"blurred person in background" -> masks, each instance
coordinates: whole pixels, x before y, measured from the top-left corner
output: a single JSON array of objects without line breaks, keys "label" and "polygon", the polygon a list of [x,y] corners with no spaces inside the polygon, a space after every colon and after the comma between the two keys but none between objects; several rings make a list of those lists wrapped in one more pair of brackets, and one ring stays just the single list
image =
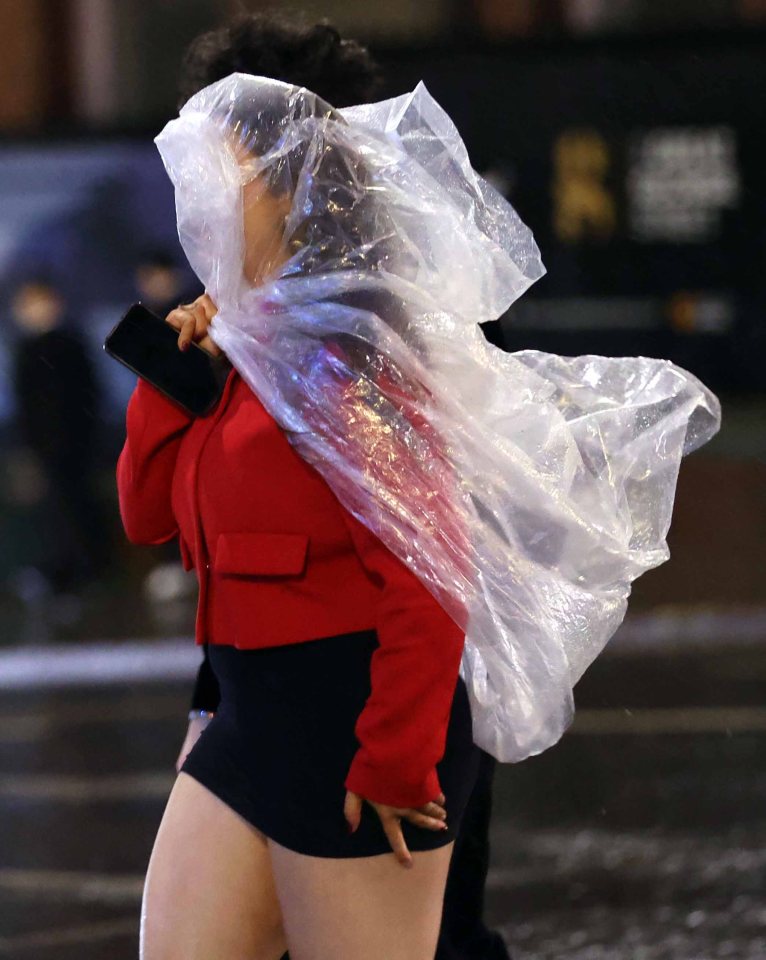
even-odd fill
[{"label": "blurred person in background", "polygon": [[[216,957],[240,956],[235,946],[261,944],[263,957],[280,955],[265,952],[284,940],[266,843],[252,863],[247,856],[259,845],[242,843],[227,817],[221,817],[214,796],[197,785],[189,807],[171,795],[149,866],[142,917],[142,940],[146,960],[180,954],[166,952],[177,928],[203,951],[225,934],[228,947],[222,946]],[[244,17],[231,26],[203,35],[192,44],[186,56],[180,86],[182,104],[197,91],[237,71],[304,86],[338,108],[371,99],[378,86],[378,69],[365,49],[323,24],[307,30],[272,15]],[[484,889],[489,860],[488,837],[495,758],[471,744],[478,757],[478,772],[473,785],[467,784],[463,821],[452,848],[443,906],[438,894],[441,921],[436,960],[506,960],[509,952],[500,936],[487,930],[482,921]],[[381,903],[370,915],[356,918],[361,931],[383,907],[389,911],[386,926],[412,923],[412,912],[423,896],[428,906],[418,923],[428,923],[439,881],[430,864],[407,896],[409,908],[400,900],[409,882],[381,872],[379,880]],[[187,760],[218,710],[220,696],[219,683],[205,643],[205,655],[194,691],[188,732],[176,765],[179,772],[196,770]],[[205,332],[216,306],[205,296],[169,314],[166,320],[181,331],[179,347],[191,338],[213,353],[220,352]],[[221,850],[239,849],[236,865],[221,863],[218,868],[206,861],[206,876],[218,878],[202,896],[213,912],[196,910],[179,891],[188,887],[187,869],[194,869],[213,843]],[[121,499],[125,517],[137,510],[139,493],[130,487],[127,462],[135,463],[130,472],[148,477],[148,467],[131,448],[131,422],[139,423],[137,400],[133,398],[128,413],[129,431],[122,457]],[[167,409],[168,426],[176,443],[190,424],[177,414],[172,424]],[[159,407],[161,398],[140,382],[136,392]],[[200,808],[211,829],[204,841],[200,833]],[[163,410],[143,416],[159,430]],[[441,815],[435,802],[422,808],[434,821]],[[359,859],[342,859],[352,877]],[[390,855],[365,857],[371,864],[390,860]],[[426,959],[413,942],[409,956]],[[169,442],[156,444],[171,458]],[[331,904],[328,900],[326,925],[332,925]],[[142,540],[133,536],[134,542],[160,542],[160,538]],[[248,773],[241,769],[235,778],[244,779]],[[418,814],[407,810],[407,821]],[[372,804],[380,816],[382,805]],[[452,710],[468,705],[460,701]],[[424,933],[413,929],[413,937]]]},{"label": "blurred person in background", "polygon": [[136,291],[139,301],[154,313],[163,318],[180,304],[190,302],[202,293],[199,284],[192,285],[187,276],[170,253],[162,249],[146,250],[135,268],[134,277]]},{"label": "blurred person in background", "polygon": [[17,411],[17,432],[21,455],[39,474],[51,522],[46,535],[46,555],[40,560],[40,571],[55,595],[77,595],[86,585],[105,576],[111,557],[110,530],[97,490],[98,461],[102,391],[86,345],[69,318],[62,293],[46,278],[35,278],[20,285],[12,297],[11,314],[19,333],[15,346],[12,377]]},{"label": "blurred person in background", "polygon": [[[191,302],[202,293],[199,283],[190,280],[188,272],[183,270],[169,251],[161,248],[145,249],[134,270],[134,283],[137,300],[162,319],[180,305]],[[144,584],[144,593],[148,601],[154,605],[158,613],[166,614],[170,612],[168,604],[188,596],[191,586],[182,567],[176,542],[169,542],[156,547],[158,562],[148,574]]]}]

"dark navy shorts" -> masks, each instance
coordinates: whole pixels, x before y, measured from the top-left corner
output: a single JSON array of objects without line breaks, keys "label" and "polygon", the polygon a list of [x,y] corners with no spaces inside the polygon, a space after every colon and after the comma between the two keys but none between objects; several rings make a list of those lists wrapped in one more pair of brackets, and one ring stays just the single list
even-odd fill
[{"label": "dark navy shorts", "polygon": [[[363,857],[392,852],[374,808],[364,802],[359,828],[350,835],[343,812],[346,789],[343,782],[359,745],[353,729],[370,693],[370,659],[378,643],[375,629],[275,647],[244,651],[229,645],[209,644],[210,664],[219,684],[221,699],[218,711],[189,753],[181,769],[196,779],[265,835],[287,848],[308,855],[332,858]],[[480,750],[473,742],[470,706],[465,682],[458,676],[448,727],[445,754],[436,767],[446,802],[448,830],[433,831],[402,820],[402,832],[410,851],[432,850],[454,840],[477,776]]]}]

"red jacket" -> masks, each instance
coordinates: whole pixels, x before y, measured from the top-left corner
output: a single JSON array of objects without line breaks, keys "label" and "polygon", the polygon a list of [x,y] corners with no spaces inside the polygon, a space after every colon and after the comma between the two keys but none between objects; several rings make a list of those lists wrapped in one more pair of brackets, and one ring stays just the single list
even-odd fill
[{"label": "red jacket", "polygon": [[322,476],[295,452],[285,435],[235,369],[231,369],[219,404],[210,415],[194,418],[140,378],[127,407],[127,437],[116,468],[120,510],[127,539],[136,544],[159,544],[178,536],[184,569],[196,569],[199,585],[195,643],[229,644],[244,649],[290,644],[375,627],[379,642],[371,661],[371,694],[354,727],[359,745],[344,785],[369,800],[401,807],[420,807],[441,793],[435,765],[444,754],[447,728],[465,636],[413,573],[341,505]]}]

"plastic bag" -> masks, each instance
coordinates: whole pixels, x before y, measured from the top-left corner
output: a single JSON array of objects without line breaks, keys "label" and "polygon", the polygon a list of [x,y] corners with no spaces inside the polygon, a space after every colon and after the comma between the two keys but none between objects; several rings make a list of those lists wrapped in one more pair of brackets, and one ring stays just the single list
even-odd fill
[{"label": "plastic bag", "polygon": [[508,354],[488,343],[477,324],[500,315],[545,271],[532,235],[508,202],[473,170],[456,127],[422,84],[406,96],[337,111],[307,90],[252,75],[233,74],[195,94],[155,140],[175,187],[179,237],[192,265],[219,309],[209,331],[301,455],[318,469],[343,504],[411,568],[467,634],[461,668],[471,699],[474,741],[501,761],[519,761],[556,743],[573,718],[573,686],[621,623],[633,579],[668,558],[666,542],[680,458],[712,437],[721,421],[718,400],[695,377],[666,361],[642,358],[563,357],[532,351]]}]

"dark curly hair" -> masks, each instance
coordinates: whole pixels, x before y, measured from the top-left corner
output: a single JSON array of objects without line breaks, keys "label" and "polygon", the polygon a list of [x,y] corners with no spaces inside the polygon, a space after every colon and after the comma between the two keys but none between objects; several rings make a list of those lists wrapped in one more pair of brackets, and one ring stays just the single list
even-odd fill
[{"label": "dark curly hair", "polygon": [[380,68],[364,46],[352,39],[343,39],[335,28],[325,21],[309,26],[294,19],[289,20],[276,12],[242,14],[227,25],[199,36],[188,47],[183,58],[179,83],[179,108],[194,94],[206,86],[235,72],[264,76],[307,88],[337,108],[372,100],[382,84]]},{"label": "dark curly hair", "polygon": [[[310,26],[274,12],[244,14],[229,24],[199,36],[189,46],[183,58],[179,84],[179,110],[189,98],[207,86],[236,72],[262,76],[305,88],[320,98],[312,104],[317,116],[332,117],[335,109],[373,100],[383,85],[382,71],[366,48],[353,39],[342,39],[337,30],[325,21]],[[385,210],[379,209],[376,197],[362,188],[346,209],[338,202],[347,182],[356,182],[358,189],[370,175],[362,159],[332,144],[325,144],[320,162],[322,169],[319,179],[337,185],[331,211],[322,196],[316,198],[312,216],[304,221],[299,239],[315,254],[302,257],[292,272],[308,275],[330,258],[340,267],[365,266],[371,274],[371,285],[333,299],[339,305],[377,313],[401,334],[409,324],[403,302],[391,293],[375,287],[374,274],[388,258],[391,238],[385,238]],[[248,148],[259,155],[271,148],[284,114],[284,104],[275,103],[273,123],[269,123],[269,111],[262,107],[256,127],[251,118],[227,104],[227,122],[237,127]],[[382,359],[375,350],[356,337],[340,334],[331,338],[345,350],[353,366],[370,370]],[[287,156],[281,169],[295,184],[305,161],[303,146]]]}]

